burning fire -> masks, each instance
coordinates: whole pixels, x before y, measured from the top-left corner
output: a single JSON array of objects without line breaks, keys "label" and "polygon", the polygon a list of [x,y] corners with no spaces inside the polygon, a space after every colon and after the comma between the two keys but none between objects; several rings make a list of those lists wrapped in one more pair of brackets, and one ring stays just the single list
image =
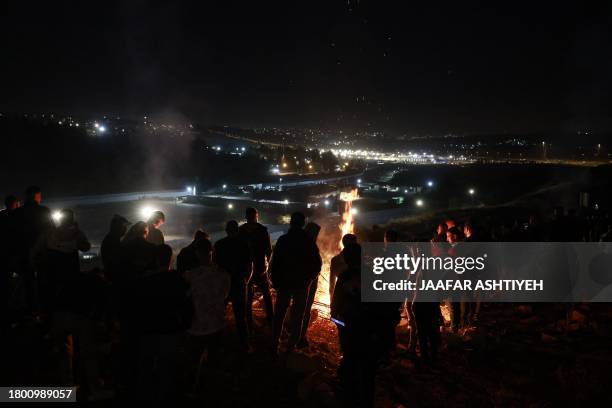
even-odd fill
[{"label": "burning fire", "polygon": [[340,200],[345,203],[344,208],[342,215],[342,219],[339,225],[339,228],[341,232],[340,239],[338,242],[338,247],[341,251],[343,249],[342,240],[341,238],[346,234],[353,233],[354,231],[354,224],[353,217],[352,204],[353,200],[358,199],[358,189],[353,189],[349,192],[342,192],[340,195]]},{"label": "burning fire", "polygon": [[336,230],[332,230],[330,236],[326,239],[322,236],[319,242],[323,264],[318,283],[314,306],[319,312],[326,316],[329,316],[329,310],[331,301],[329,292],[330,264],[332,258],[340,252],[343,248],[341,239],[345,234],[354,232],[354,220],[352,208],[352,202],[359,197],[358,193],[358,189],[354,188],[349,192],[342,192],[339,198],[341,202],[341,218]]}]

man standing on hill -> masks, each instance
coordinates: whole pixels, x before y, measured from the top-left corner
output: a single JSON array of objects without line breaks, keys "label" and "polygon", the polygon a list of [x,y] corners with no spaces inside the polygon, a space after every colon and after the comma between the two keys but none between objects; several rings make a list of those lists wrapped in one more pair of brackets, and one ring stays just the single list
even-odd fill
[{"label": "man standing on hill", "polygon": [[287,310],[291,301],[293,300],[290,323],[290,335],[286,351],[290,351],[299,343],[302,332],[303,317],[306,307],[310,285],[321,270],[322,262],[318,248],[314,240],[304,231],[305,217],[301,212],[292,213],[289,231],[279,238],[275,246],[270,269],[270,273],[273,284],[277,292],[277,296],[274,325],[274,346],[278,346]]},{"label": "man standing on hill", "polygon": [[258,222],[258,213],[256,209],[252,208],[246,208],[246,223],[239,227],[239,231],[240,237],[248,244],[253,273],[248,285],[247,292],[247,322],[249,327],[249,331],[252,331],[253,321],[252,310],[253,294],[253,287],[256,284],[262,293],[265,306],[267,320],[271,328],[273,327],[273,307],[268,278],[267,269],[267,263],[269,262],[272,252],[270,236],[266,227]]},{"label": "man standing on hill", "polygon": [[32,250],[41,237],[54,228],[54,225],[49,208],[41,205],[42,197],[42,193],[40,188],[35,186],[31,186],[26,189],[24,205],[15,210],[14,219],[16,232],[17,248],[16,254],[19,273],[25,285],[27,306],[32,312],[38,312],[38,307],[36,273],[31,257]]}]

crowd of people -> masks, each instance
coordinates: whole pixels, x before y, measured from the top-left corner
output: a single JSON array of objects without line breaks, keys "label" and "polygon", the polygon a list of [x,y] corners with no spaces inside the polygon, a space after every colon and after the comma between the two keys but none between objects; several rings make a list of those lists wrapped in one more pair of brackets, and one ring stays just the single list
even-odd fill
[{"label": "crowd of people", "polygon": [[[267,228],[259,222],[257,209],[247,208],[242,226],[234,219],[226,223],[226,236],[213,244],[205,231],[197,230],[191,243],[179,251],[173,268],[173,249],[165,243],[161,227],[166,221],[163,212],[154,212],[147,221],[129,222],[124,216],[114,215],[100,249],[102,268],[85,273],[80,270],[79,251],[88,251],[91,245],[71,210],[64,209],[54,221],[49,209],[41,204],[42,194],[38,187],[28,187],[23,204],[14,196],[6,197],[5,210],[0,213],[2,300],[2,331],[8,330],[13,318],[9,312],[15,308],[9,290],[11,277],[18,277],[24,292],[23,308],[54,343],[58,362],[58,384],[67,385],[79,384],[81,391],[92,397],[106,392],[100,381],[94,324],[101,322],[118,337],[118,347],[113,350],[113,394],[118,398],[164,405],[197,388],[204,365],[218,363],[225,333],[227,304],[232,305],[235,334],[240,353],[270,352],[274,355],[283,355],[309,346],[308,328],[323,261],[316,241],[321,228],[299,212],[292,213],[288,230],[273,246]],[[440,328],[443,324],[440,303],[410,301],[403,303],[361,303],[361,247],[355,234],[342,236],[342,251],[331,259],[329,282],[331,317],[337,328],[342,357],[338,370],[338,396],[349,406],[373,406],[376,371],[388,362],[395,350],[396,329],[403,311],[407,316],[410,329],[409,352],[419,352],[424,364],[435,364],[440,346]],[[431,240],[433,246],[452,255],[459,242],[493,240],[470,222],[459,224],[450,219],[438,225]],[[478,298],[450,302],[452,332],[478,323],[481,307]],[[253,308],[255,288],[260,293],[270,335],[270,350],[255,350],[249,340],[255,330]],[[533,218],[519,232],[538,240],[545,230]],[[386,243],[400,241],[400,234],[389,228],[383,236]],[[546,229],[558,233],[570,233],[565,229],[556,232],[554,222]],[[601,240],[610,235],[609,230],[598,233]],[[519,233],[511,229],[506,234]]]}]

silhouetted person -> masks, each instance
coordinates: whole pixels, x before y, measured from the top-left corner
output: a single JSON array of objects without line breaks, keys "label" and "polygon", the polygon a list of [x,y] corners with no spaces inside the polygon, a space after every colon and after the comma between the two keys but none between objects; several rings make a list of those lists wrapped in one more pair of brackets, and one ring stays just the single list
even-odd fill
[{"label": "silhouetted person", "polygon": [[213,261],[215,264],[229,273],[231,278],[231,285],[228,299],[232,304],[236,327],[240,343],[244,350],[249,350],[248,337],[248,331],[246,317],[247,286],[251,271],[251,261],[248,244],[239,235],[239,226],[235,219],[227,222],[225,230],[228,235],[216,242],[214,246]]},{"label": "silhouetted person", "polygon": [[[345,261],[342,251],[341,251],[331,259],[330,264],[329,289],[330,301],[332,298],[336,283],[339,276],[342,272],[346,270],[348,266]],[[342,238],[342,244],[343,248],[348,245],[357,243],[357,238],[354,234],[345,234]]]},{"label": "silhouetted person", "polygon": [[197,241],[204,239],[210,239],[207,233],[199,229],[194,233],[194,238],[192,242],[187,246],[182,248],[178,255],[176,260],[176,264],[177,272],[182,276],[186,271],[195,267],[199,265],[199,261],[195,252],[195,246]]},{"label": "silhouetted person", "polygon": [[38,242],[32,251],[33,259],[38,272],[39,294],[43,313],[50,315],[54,310],[55,300],[60,289],[80,272],[79,251],[86,252],[92,247],[87,238],[79,228],[75,220],[73,210],[63,209],[60,213],[57,227],[48,231],[40,237]]},{"label": "silhouetted person", "polygon": [[121,263],[121,240],[126,233],[130,222],[125,218],[119,215],[114,215],[111,220],[109,233],[105,236],[101,244],[100,253],[104,269],[104,275],[109,282],[112,282],[113,280],[120,271]]},{"label": "silhouetted person", "polygon": [[292,350],[300,340],[304,313],[306,306],[310,284],[320,271],[322,263],[318,248],[313,239],[304,232],[305,217],[303,213],[296,212],[291,215],[289,231],[277,240],[274,250],[270,267],[270,276],[277,293],[276,306],[274,317],[274,347],[278,346],[287,310],[291,301],[293,301],[290,319],[289,339],[287,346],[288,351]]},{"label": "silhouetted person", "polygon": [[121,366],[118,376],[117,386],[119,394],[131,401],[135,398],[139,349],[138,313],[137,284],[137,279],[158,269],[157,246],[147,241],[148,227],[145,222],[140,221],[133,224],[123,238],[121,244],[121,267],[120,272],[114,279],[119,295],[120,346]]},{"label": "silhouetted person", "polygon": [[191,300],[188,296],[189,287],[176,271],[171,269],[172,249],[166,244],[156,246],[158,269],[139,278],[136,287],[137,306],[136,319],[139,335],[139,363],[138,368],[139,386],[138,398],[148,406],[168,406],[180,398],[181,380],[184,344],[184,332],[191,326],[193,311]]},{"label": "silhouetted person", "polygon": [[337,324],[341,349],[343,354],[338,370],[338,376],[343,392],[343,405],[354,407],[369,407],[373,406],[376,373],[378,364],[388,347],[383,334],[387,329],[386,324],[381,322],[381,318],[387,314],[387,309],[381,309],[379,303],[361,303],[361,247],[357,244],[350,244],[343,249],[343,254],[348,267],[339,277],[334,293],[331,306],[331,314],[333,321]]},{"label": "silhouetted person", "polygon": [[10,275],[17,270],[15,251],[16,250],[15,239],[15,211],[18,207],[19,203],[18,199],[14,195],[10,195],[5,198],[5,208],[0,213],[0,336],[8,317],[7,312],[8,311]]},{"label": "silhouetted person", "polygon": [[442,324],[442,319],[439,302],[420,302],[416,301],[411,305],[416,324],[417,333],[420,349],[421,358],[426,362],[434,362],[436,361],[440,344],[440,327]]},{"label": "silhouetted person", "polygon": [[262,293],[266,313],[266,317],[271,328],[273,327],[273,305],[271,296],[267,271],[267,263],[269,262],[272,251],[270,236],[266,227],[258,222],[258,213],[256,209],[252,208],[246,208],[246,223],[240,226],[239,231],[241,237],[248,243],[252,266],[252,275],[248,285],[247,294],[247,323],[249,327],[249,331],[252,331],[253,322],[252,307],[254,292],[254,285],[256,285]]},{"label": "silhouetted person", "polygon": [[31,251],[42,235],[55,227],[51,215],[50,210],[46,207],[41,205],[42,197],[42,193],[39,187],[31,186],[26,189],[24,206],[15,209],[15,226],[17,246],[16,252],[19,274],[24,283],[26,294],[26,298],[27,306],[30,311],[37,311],[38,308],[36,275],[36,271],[31,259]]},{"label": "silhouetted person", "polygon": [[202,353],[207,349],[209,362],[216,362],[218,358],[221,340],[220,335],[226,324],[225,315],[225,302],[230,290],[231,281],[230,274],[212,263],[212,246],[209,240],[205,239],[196,242],[196,252],[199,262],[199,266],[186,272],[185,278],[190,286],[195,315],[191,327],[188,331],[189,336],[188,355],[188,373],[192,378],[195,374],[195,381],[188,380],[188,384],[194,384],[197,388],[198,376],[198,367],[202,359]]},{"label": "silhouetted person", "polygon": [[446,223],[440,223],[436,228],[436,230],[434,236],[431,241],[432,242],[446,242],[446,233],[448,228],[447,227]]},{"label": "silhouetted person", "polygon": [[[451,297],[451,330],[456,333],[464,324],[464,317],[462,312],[465,308],[464,303],[461,299],[461,295],[457,294],[453,294]],[[461,250],[461,243],[463,239],[463,234],[455,225],[447,230],[447,241],[449,245],[448,250],[448,255],[452,257],[457,257],[462,255]]]},{"label": "silhouetted person", "polygon": [[147,222],[148,230],[147,241],[151,243],[156,245],[160,245],[164,244],[164,236],[160,228],[165,222],[165,216],[163,212],[159,211],[154,211],[149,218]]},{"label": "silhouetted person", "polygon": [[[387,345],[383,358],[386,364],[390,362],[390,355],[396,348],[396,328],[401,319],[400,309],[401,305],[400,303],[392,302],[381,302],[379,306],[381,318],[380,322],[382,327],[383,342]],[[388,244],[399,242],[399,233],[395,230],[389,229],[385,231],[384,239],[385,249]],[[414,318],[409,314],[409,319]]]},{"label": "silhouetted person", "polygon": [[[307,332],[311,317],[311,312],[315,299],[318,287],[319,275],[317,275],[310,284],[306,306],[303,319],[300,341],[297,345],[299,347],[307,347],[308,345]],[[309,222],[305,227],[304,230],[309,237],[316,243],[321,227],[317,224],[313,222]]]},{"label": "silhouetted person", "polygon": [[146,223],[140,221],[132,225],[124,236],[121,242],[121,273],[115,280],[130,282],[147,272],[157,270],[156,245],[151,243],[147,240],[149,229]]}]

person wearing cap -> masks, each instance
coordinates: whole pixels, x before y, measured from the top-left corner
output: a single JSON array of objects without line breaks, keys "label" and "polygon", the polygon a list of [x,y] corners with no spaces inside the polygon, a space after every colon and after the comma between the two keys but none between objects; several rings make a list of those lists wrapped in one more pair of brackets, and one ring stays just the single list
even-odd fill
[{"label": "person wearing cap", "polygon": [[110,225],[110,229],[108,233],[104,238],[101,245],[100,253],[104,269],[105,278],[112,283],[114,277],[119,273],[121,262],[121,240],[127,231],[130,222],[122,216],[115,214],[111,220]]}]

